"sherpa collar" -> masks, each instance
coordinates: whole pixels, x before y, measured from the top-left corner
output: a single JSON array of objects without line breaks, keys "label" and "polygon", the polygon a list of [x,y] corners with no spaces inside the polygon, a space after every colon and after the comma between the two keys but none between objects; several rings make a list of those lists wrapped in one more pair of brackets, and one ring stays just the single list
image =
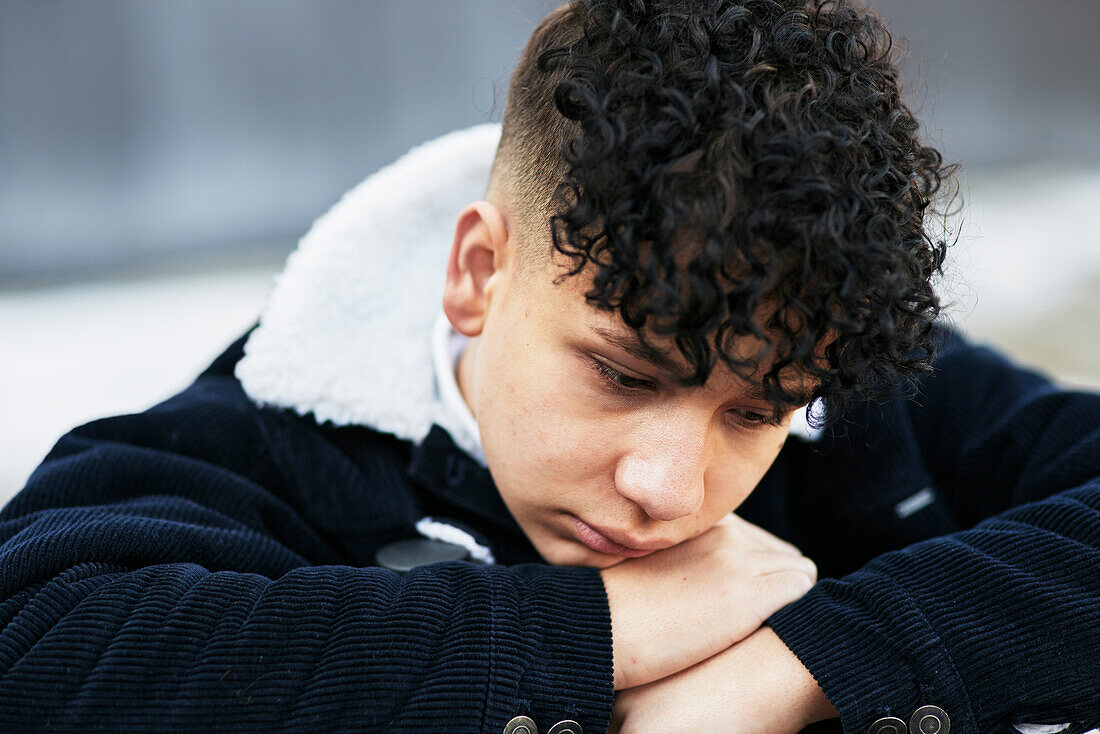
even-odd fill
[{"label": "sherpa collar", "polygon": [[[441,307],[446,264],[457,214],[467,204],[483,197],[500,131],[499,124],[486,124],[450,133],[417,147],[353,188],[311,227],[278,275],[256,329],[251,333],[235,372],[246,393],[257,403],[291,409],[337,425],[363,425],[420,444],[434,423],[451,433],[458,446],[473,456],[477,448],[452,411],[444,410],[433,371],[432,329]],[[803,415],[797,415],[791,433],[812,439]]]},{"label": "sherpa collar", "polygon": [[350,190],[333,208],[317,220],[288,259],[271,292],[257,328],[251,334],[235,372],[246,393],[256,402],[313,414],[319,422],[364,425],[419,443],[435,422],[456,437],[463,433],[441,403],[433,373],[431,329],[441,306],[446,264],[458,212],[468,203],[483,198],[501,128],[496,124],[486,124],[449,134],[417,147]]}]

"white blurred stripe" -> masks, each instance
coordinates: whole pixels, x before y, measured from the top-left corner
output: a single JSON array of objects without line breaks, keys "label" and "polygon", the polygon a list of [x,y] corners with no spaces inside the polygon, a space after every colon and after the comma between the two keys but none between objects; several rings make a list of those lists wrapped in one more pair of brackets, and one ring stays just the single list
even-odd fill
[{"label": "white blurred stripe", "polygon": [[202,369],[258,317],[271,283],[274,265],[126,281],[71,285],[40,290],[0,293],[0,506],[21,488],[28,475],[66,430],[95,418],[143,410],[187,386]]}]

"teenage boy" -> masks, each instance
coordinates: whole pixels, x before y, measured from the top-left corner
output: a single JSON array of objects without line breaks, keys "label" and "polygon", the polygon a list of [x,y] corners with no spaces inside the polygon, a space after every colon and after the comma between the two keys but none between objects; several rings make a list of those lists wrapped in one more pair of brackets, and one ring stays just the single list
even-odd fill
[{"label": "teenage boy", "polygon": [[[536,732],[797,731],[820,719],[853,732],[992,732],[1017,723],[1095,725],[1100,715],[1100,397],[1064,391],[935,325],[939,305],[930,285],[945,253],[924,231],[930,203],[949,171],[916,137],[917,124],[899,98],[887,33],[875,17],[846,3],[581,1],[557,9],[535,31],[512,79],[502,132],[486,126],[438,140],[366,182],[315,225],[286,269],[261,320],[181,394],[141,414],[96,421],[66,434],[0,517],[0,727],[4,730],[302,730]],[[799,410],[812,401],[830,428],[790,435]],[[449,252],[432,224],[460,209]],[[467,193],[489,182],[484,199],[468,205]]]}]

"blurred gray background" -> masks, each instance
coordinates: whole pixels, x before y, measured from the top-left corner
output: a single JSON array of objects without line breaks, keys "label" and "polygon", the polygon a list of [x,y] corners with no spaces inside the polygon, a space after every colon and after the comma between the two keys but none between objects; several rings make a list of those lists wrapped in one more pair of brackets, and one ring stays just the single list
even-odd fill
[{"label": "blurred gray background", "polygon": [[[555,4],[552,0],[96,0],[0,0],[0,354],[0,502],[16,488],[62,431],[95,416],[140,409],[182,387],[223,345],[256,318],[273,277],[300,235],[347,189],[415,144],[456,128],[499,118],[508,73],[534,24]],[[1092,0],[876,0],[906,51],[904,66],[910,100],[949,159],[962,161],[966,207],[950,225],[959,238],[942,287],[956,324],[1069,382],[1100,385],[1100,237],[1091,223],[1100,187],[1100,3]]]}]

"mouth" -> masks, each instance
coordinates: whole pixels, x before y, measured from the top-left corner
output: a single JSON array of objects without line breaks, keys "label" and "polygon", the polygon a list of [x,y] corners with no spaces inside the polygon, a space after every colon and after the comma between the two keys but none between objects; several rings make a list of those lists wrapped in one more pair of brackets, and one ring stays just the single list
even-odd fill
[{"label": "mouth", "polygon": [[599,531],[578,518],[573,516],[573,530],[576,537],[581,543],[590,549],[602,554],[620,556],[631,558],[641,557],[668,546],[666,545],[645,547],[640,543],[636,543],[630,539],[616,535],[616,541],[607,536],[608,531]]}]

